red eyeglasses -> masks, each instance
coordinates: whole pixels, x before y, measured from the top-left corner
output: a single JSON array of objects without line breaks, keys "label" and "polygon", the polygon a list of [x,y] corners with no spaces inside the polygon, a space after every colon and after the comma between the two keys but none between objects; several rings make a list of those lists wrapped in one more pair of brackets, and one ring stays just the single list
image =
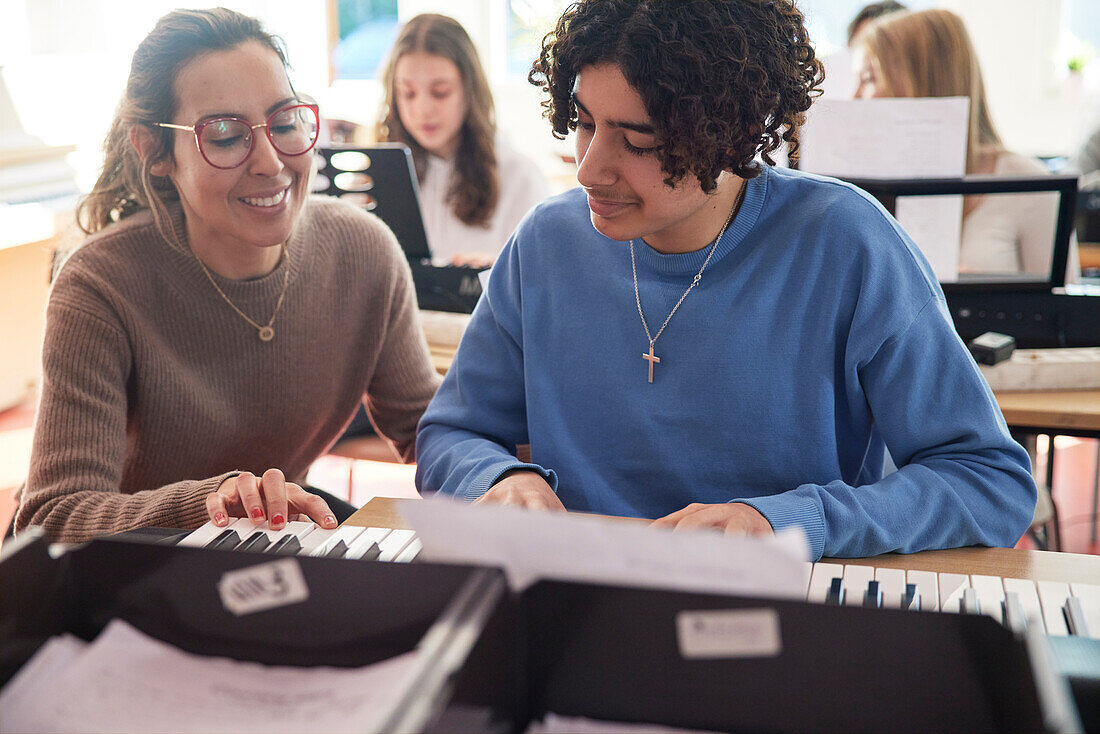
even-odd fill
[{"label": "red eyeglasses", "polygon": [[264,123],[254,125],[240,118],[228,117],[207,119],[190,126],[167,123],[152,123],[156,126],[193,132],[199,152],[210,165],[219,169],[231,169],[239,166],[247,160],[254,147],[254,130],[263,128],[267,137],[276,151],[283,155],[292,156],[302,155],[312,149],[317,140],[319,125],[319,115],[318,106],[313,104],[296,104],[281,108],[272,113]]}]

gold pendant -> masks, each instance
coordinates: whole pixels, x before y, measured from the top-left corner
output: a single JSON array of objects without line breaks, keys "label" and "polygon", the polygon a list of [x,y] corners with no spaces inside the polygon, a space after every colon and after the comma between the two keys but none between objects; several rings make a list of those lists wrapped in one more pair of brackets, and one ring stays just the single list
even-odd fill
[{"label": "gold pendant", "polygon": [[269,325],[260,328],[258,333],[260,340],[264,342],[268,342],[272,340],[274,336],[274,329]]}]

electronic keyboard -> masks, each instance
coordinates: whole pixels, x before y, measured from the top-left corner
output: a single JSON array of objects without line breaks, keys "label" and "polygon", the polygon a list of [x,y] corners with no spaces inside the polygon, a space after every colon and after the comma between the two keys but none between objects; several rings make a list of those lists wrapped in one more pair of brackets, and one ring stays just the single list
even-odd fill
[{"label": "electronic keyboard", "polygon": [[[1100,584],[1039,581],[984,575],[896,569],[830,562],[806,563],[803,568],[807,602],[839,605],[987,615],[1021,635],[1029,625],[1039,624],[1049,636],[1100,639]],[[258,526],[243,517],[222,528],[209,523],[185,536],[177,536],[178,545],[304,556],[400,562],[412,561],[423,547],[413,530],[345,525],[335,529],[324,529],[310,522],[291,521],[280,531],[271,530],[266,523]]]}]

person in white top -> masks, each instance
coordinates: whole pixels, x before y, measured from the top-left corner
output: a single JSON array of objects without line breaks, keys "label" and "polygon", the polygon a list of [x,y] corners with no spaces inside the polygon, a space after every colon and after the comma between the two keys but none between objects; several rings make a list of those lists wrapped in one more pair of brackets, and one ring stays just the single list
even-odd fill
[{"label": "person in white top", "polygon": [[[859,78],[855,97],[929,97],[968,96],[970,103],[966,173],[1004,176],[1034,176],[1049,173],[1040,162],[1006,150],[991,119],[977,57],[962,19],[948,10],[934,9],[925,11],[892,13],[871,22],[855,37],[854,64]],[[1049,275],[1058,204],[1058,194],[1030,194],[969,195],[965,200],[959,267],[961,273]],[[1081,275],[1075,240],[1071,242],[1065,281],[1076,282]]]},{"label": "person in white top", "polygon": [[475,48],[464,28],[451,17],[425,13],[411,19],[402,29],[392,49],[383,76],[385,95],[376,130],[378,140],[404,143],[411,148],[419,182],[422,215],[429,244],[434,256],[459,264],[490,265],[526,212],[550,193],[545,178],[532,161],[512,148],[497,134],[491,92]]}]

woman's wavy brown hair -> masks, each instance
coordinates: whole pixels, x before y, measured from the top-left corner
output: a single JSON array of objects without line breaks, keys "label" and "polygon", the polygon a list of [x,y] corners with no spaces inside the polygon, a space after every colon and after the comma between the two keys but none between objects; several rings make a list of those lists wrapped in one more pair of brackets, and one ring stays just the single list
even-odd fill
[{"label": "woman's wavy brown hair", "polygon": [[604,63],[616,64],[642,99],[661,145],[657,153],[669,186],[694,173],[706,193],[715,190],[718,175],[725,169],[742,178],[754,178],[760,171],[756,155],[774,165],[772,155],[785,141],[792,156],[797,154],[797,132],[813,99],[819,94],[824,70],[810,43],[802,13],[788,0],[581,0],[572,4],[545,38],[528,80],[550,94],[542,103],[556,137],[563,138],[577,126],[577,112],[572,96],[575,79],[583,67]]},{"label": "woman's wavy brown hair", "polygon": [[881,94],[888,97],[937,97],[966,96],[970,99],[967,150],[967,173],[977,170],[979,158],[985,154],[1003,151],[1004,147],[991,117],[978,58],[962,18],[949,10],[931,9],[925,11],[891,14],[874,21],[858,36],[857,43],[863,43],[874,71]]},{"label": "woman's wavy brown hair", "polygon": [[[224,8],[205,10],[176,10],[162,17],[134,52],[126,88],[104,143],[104,166],[92,191],[79,203],[76,219],[83,230],[90,234],[140,210],[151,209],[159,232],[170,242],[175,241],[166,202],[179,199],[178,193],[169,178],[152,175],[151,169],[155,164],[172,156],[174,131],[152,125],[157,122],[171,121],[176,110],[175,81],[185,65],[199,55],[213,51],[230,49],[248,41],[257,41],[272,49],[286,67],[286,54],[281,40],[265,31],[258,20]],[[152,143],[143,162],[130,141],[131,127],[145,125]]]},{"label": "woman's wavy brown hair", "polygon": [[459,220],[468,225],[487,226],[499,200],[499,181],[495,148],[496,131],[493,100],[486,76],[472,41],[463,27],[453,18],[436,14],[421,14],[409,20],[402,29],[391,51],[383,73],[384,101],[380,111],[376,132],[378,140],[404,143],[411,148],[418,177],[422,180],[427,170],[427,152],[407,130],[400,119],[395,84],[395,71],[398,60],[408,53],[421,52],[446,58],[457,66],[462,83],[467,109],[466,118],[460,131],[461,138],[455,156],[455,176],[448,191],[447,200]]}]

